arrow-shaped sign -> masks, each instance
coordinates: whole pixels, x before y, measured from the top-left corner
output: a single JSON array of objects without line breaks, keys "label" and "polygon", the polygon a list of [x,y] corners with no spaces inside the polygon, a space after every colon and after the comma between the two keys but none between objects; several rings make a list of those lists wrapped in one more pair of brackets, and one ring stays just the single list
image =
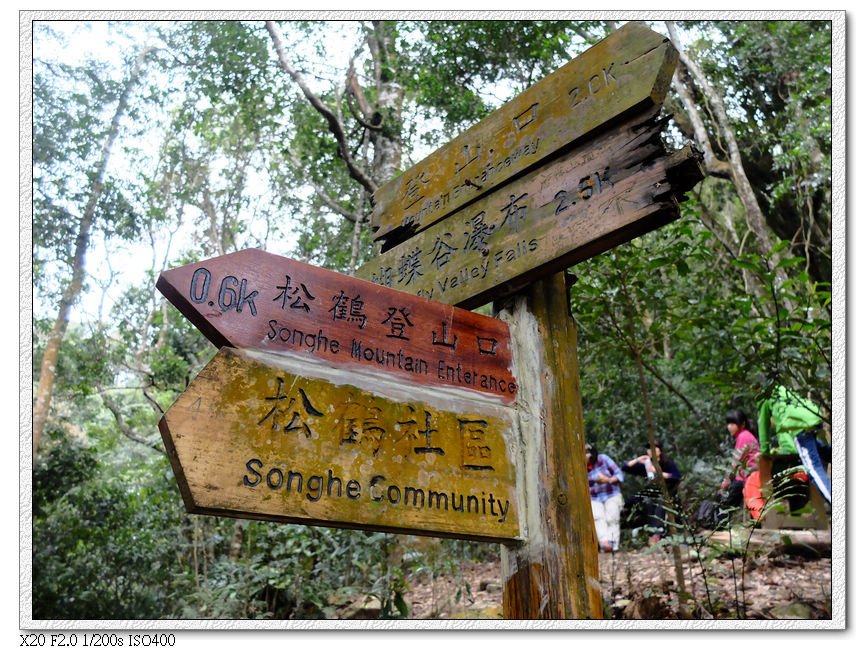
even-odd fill
[{"label": "arrow-shaped sign", "polygon": [[387,376],[372,377],[335,370],[318,359],[222,348],[166,413],[159,424],[187,509],[192,513],[231,516],[320,525],[503,541],[521,537],[516,491],[517,477],[516,410],[486,396],[461,391],[405,385]]},{"label": "arrow-shaped sign", "polygon": [[[410,383],[475,390],[512,403],[518,390],[511,369],[512,358],[509,329],[502,321],[407,294],[362,280],[252,248],[162,272],[156,286],[214,345],[259,350],[317,359],[346,370],[380,371]],[[392,271],[396,280],[416,275],[423,260],[408,258]]]},{"label": "arrow-shaped sign", "polygon": [[376,192],[372,223],[386,250],[500,186],[620,117],[661,104],[667,93],[678,56],[670,41],[639,23],[628,23],[470,128],[419,163],[384,185]]},{"label": "arrow-shaped sign", "polygon": [[[538,278],[562,270],[676,219],[679,215],[678,199],[702,177],[699,152],[688,147],[673,155],[665,155],[659,134],[663,125],[657,118],[657,108],[646,113],[633,116],[612,130],[603,133],[465,207],[375,258],[357,271],[357,275],[386,286],[420,295],[432,300],[472,308],[515,291]],[[410,255],[419,261],[414,276],[397,278],[392,272]]]}]

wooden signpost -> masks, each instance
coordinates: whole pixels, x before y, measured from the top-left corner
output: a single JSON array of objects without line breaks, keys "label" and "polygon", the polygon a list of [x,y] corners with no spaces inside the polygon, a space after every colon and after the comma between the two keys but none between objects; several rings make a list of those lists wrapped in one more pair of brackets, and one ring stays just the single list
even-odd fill
[{"label": "wooden signpost", "polygon": [[[584,436],[579,384],[576,335],[564,273],[570,266],[678,218],[678,202],[703,176],[700,153],[688,146],[670,156],[660,140],[659,108],[667,93],[678,56],[668,40],[637,24],[628,24],[381,189],[374,197],[383,253],[356,273],[380,284],[468,308],[493,300],[495,315],[511,324],[515,373],[522,393],[518,404],[524,468],[523,514],[528,530],[527,539],[503,546],[504,618],[549,619],[600,618],[602,613],[595,534],[584,461]],[[410,276],[393,272],[410,263],[415,272]]]},{"label": "wooden signpost", "polygon": [[[377,257],[358,270],[357,275],[383,285],[408,291],[434,300],[472,308],[503,295],[508,295],[532,282],[678,218],[678,200],[696,174],[697,156],[690,147],[675,156],[665,156],[661,142],[657,108],[637,115],[593,139],[461,209]],[[400,272],[410,264],[413,273]]]},{"label": "wooden signpost", "polygon": [[[667,39],[634,22],[617,31],[383,187],[375,195],[373,222],[383,253],[359,270],[355,279],[258,251],[244,251],[162,273],[157,286],[221,350],[159,422],[186,505],[193,512],[503,542],[504,618],[600,618],[602,614],[595,534],[586,478],[576,336],[564,273],[570,266],[678,218],[678,201],[703,177],[699,153],[690,146],[668,155],[660,138],[659,108],[667,93],[678,56]],[[474,307],[492,300],[498,321],[450,306]]]},{"label": "wooden signpost", "polygon": [[489,541],[504,541],[523,537],[518,518],[515,411],[486,397],[407,386],[391,377],[345,373],[318,360],[223,347],[161,419],[160,428],[188,511],[195,513],[342,527],[451,536]]}]

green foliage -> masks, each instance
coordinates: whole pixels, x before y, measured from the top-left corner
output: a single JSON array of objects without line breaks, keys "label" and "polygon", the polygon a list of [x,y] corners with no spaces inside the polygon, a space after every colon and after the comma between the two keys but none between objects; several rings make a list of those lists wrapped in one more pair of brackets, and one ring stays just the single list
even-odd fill
[{"label": "green foliage", "polygon": [[644,452],[647,436],[645,409],[638,381],[634,355],[639,352],[649,374],[650,401],[657,435],[663,439],[670,454],[684,471],[695,461],[684,451],[697,448],[719,453],[724,421],[714,428],[709,423],[717,419],[723,403],[692,385],[704,379],[704,373],[723,367],[723,348],[694,344],[706,335],[696,324],[706,325],[716,330],[723,325],[725,316],[716,312],[717,305],[700,290],[700,282],[713,274],[712,253],[693,234],[699,223],[685,219],[576,267],[577,280],[571,290],[572,309],[580,330],[580,358],[587,436],[626,460]]},{"label": "green foliage", "polygon": [[[168,488],[168,463],[163,457],[116,475],[97,472],[90,478],[71,487],[61,496],[43,505],[42,514],[33,518],[33,619],[143,619],[173,616],[171,596],[176,586],[178,536],[182,515],[176,493]],[[55,483],[58,477],[47,475]],[[66,486],[54,489],[55,494]]]},{"label": "green foliage", "polygon": [[347,225],[340,222],[334,222],[321,216],[314,219],[315,226],[311,229],[300,233],[296,247],[298,259],[326,267],[325,260],[329,260],[330,264],[338,268],[347,268],[350,251],[346,245],[350,239],[351,233]]},{"label": "green foliage", "polygon": [[[829,413],[831,409],[830,362],[831,347],[828,288],[811,283],[804,271],[780,285],[774,268],[759,256],[745,255],[730,259],[699,220],[685,216],[675,223],[576,267],[577,277],[571,291],[573,312],[580,329],[580,364],[587,436],[616,459],[628,460],[646,445],[647,436],[645,409],[638,385],[635,357],[638,351],[649,376],[650,403],[656,431],[681,469],[688,473],[702,464],[715,467],[729,453],[723,415],[728,408],[740,408],[754,418],[759,400],[774,381],[805,391]],[[787,255],[779,266],[790,267],[799,261]]]},{"label": "green foliage", "polygon": [[[133,97],[126,96],[128,106],[134,106],[141,98],[133,95],[136,89],[131,76],[131,61],[118,68],[101,61],[92,60],[71,64],[42,59],[38,56],[34,59],[33,120],[33,211],[34,279],[36,286],[54,300],[71,269],[81,224],[99,180],[102,187],[94,212],[94,227],[108,239],[116,237],[129,241],[139,237],[142,217],[135,205],[134,191],[123,170],[111,165],[111,154],[118,160],[120,154],[107,146],[113,117],[124,95],[132,91]],[[34,38],[37,53],[45,46],[57,46],[58,35],[40,23]],[[125,111],[119,117],[119,130],[123,133],[130,115]],[[98,176],[107,152],[109,158],[104,177]]]},{"label": "green foliage", "polygon": [[[764,289],[756,298],[758,316],[740,314],[732,324],[740,338],[751,343],[747,358],[749,366],[760,372],[752,373],[752,385],[761,397],[766,397],[777,382],[808,393],[822,408],[825,414],[831,414],[831,323],[830,314],[831,296],[827,286],[812,282],[804,271],[781,283],[777,275],[777,269],[797,265],[803,260],[794,256],[785,257],[775,269],[766,260],[754,255],[747,255],[734,260],[734,266],[749,270],[759,278]],[[789,242],[781,242],[777,248],[781,250],[790,246]]]},{"label": "green foliage", "polygon": [[57,380],[61,392],[66,394],[70,400],[78,400],[93,395],[98,386],[108,386],[113,384],[116,364],[122,356],[123,352],[114,340],[113,342],[104,330],[87,331],[79,328],[71,328],[62,342],[57,369]]},{"label": "green foliage", "polygon": [[34,516],[40,516],[49,505],[66,494],[70,490],[93,477],[97,469],[97,460],[93,450],[72,439],[62,438],[59,443],[52,446],[40,456],[33,469],[33,488],[32,495]]},{"label": "green foliage", "polygon": [[[651,416],[668,452],[683,471],[678,517],[717,487],[731,450],[722,415],[732,406],[753,414],[762,391],[775,380],[798,389],[831,413],[831,291],[811,271],[828,252],[829,122],[828,28],[822,23],[693,23],[695,54],[726,97],[751,178],[780,238],[777,266],[755,253],[738,199],[724,180],[708,178],[674,224],[576,266],[570,302],[579,327],[581,386],[588,438],[619,462],[643,452],[648,434],[637,356],[645,371]],[[33,469],[34,618],[313,618],[333,616],[339,600],[375,602],[382,617],[411,617],[405,594],[408,582],[448,573],[460,586],[453,599],[472,598],[460,575],[463,560],[496,558],[499,546],[450,540],[424,544],[405,536],[185,515],[168,462],[148,445],[159,447],[156,421],[215,351],[183,316],[154,296],[155,272],[123,291],[106,322],[71,328],[61,350],[50,442]],[[369,197],[349,175],[329,127],[276,64],[271,41],[261,23],[201,21],[163,25],[158,78],[132,102],[121,135],[125,170],[111,168],[97,211],[101,233],[134,241],[157,240],[172,219],[189,228],[169,268],[253,244],[343,272],[350,269],[354,224],[339,213],[369,216]],[[475,121],[603,36],[604,24],[556,21],[434,21],[360,24],[350,37],[395,36],[396,47],[375,57],[367,41],[357,40],[358,75],[366,101],[375,106],[380,81],[397,81],[406,91],[403,105],[386,116],[381,134],[350,125],[345,133],[352,156],[374,168],[376,138],[387,135],[402,141],[404,165],[414,156],[412,137],[426,129],[431,146]],[[34,278],[42,305],[58,297],[88,187],[123,79],[122,71],[98,62],[77,66],[42,60],[34,66]],[[284,21],[288,54],[330,109],[346,118],[357,107],[333,72],[332,25],[315,21]],[[154,116],[168,116],[157,152],[146,152],[138,138]],[[817,217],[812,247],[803,247],[802,233],[782,233],[811,209]],[[360,262],[376,254],[368,224],[362,224]],[[38,357],[51,323],[36,319],[34,360]],[[712,221],[730,223],[733,239],[722,242]]]},{"label": "green foliage", "polygon": [[235,124],[237,128],[225,130],[207,128],[207,122],[198,123],[196,129],[200,134],[217,146],[237,145],[236,134],[241,131],[254,132],[275,126],[286,107],[284,95],[272,91],[277,75],[269,50],[269,40],[261,25],[239,21],[194,21],[183,24],[180,30],[169,34],[170,42],[189,57],[189,89],[195,88],[209,103],[202,113],[213,118],[211,123],[215,124],[229,118],[223,124]]},{"label": "green foliage", "polygon": [[[403,57],[401,79],[417,103],[422,106],[426,117],[439,117],[452,126],[463,128],[480,119],[510,97],[491,96],[490,89],[503,84],[508,86],[512,96],[522,91],[573,57],[575,36],[583,30],[583,24],[561,21],[427,21],[410,23],[410,27],[421,34],[408,30],[402,43]],[[593,31],[592,38],[603,37],[603,29],[596,23],[588,26]]]},{"label": "green foliage", "polygon": [[112,221],[111,228],[111,233],[126,241],[132,241],[141,236],[143,224],[137,208],[133,203],[134,199],[126,194],[127,190],[117,182],[109,181],[99,198],[97,205],[97,213],[111,216]]}]

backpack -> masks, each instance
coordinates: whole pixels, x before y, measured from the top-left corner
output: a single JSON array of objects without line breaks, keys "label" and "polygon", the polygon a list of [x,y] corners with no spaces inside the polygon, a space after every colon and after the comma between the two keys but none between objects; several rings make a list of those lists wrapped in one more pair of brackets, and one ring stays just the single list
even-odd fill
[{"label": "backpack", "polygon": [[701,502],[698,507],[694,516],[694,520],[697,525],[703,528],[713,529],[720,519],[720,507],[718,503],[710,500],[706,500]]}]

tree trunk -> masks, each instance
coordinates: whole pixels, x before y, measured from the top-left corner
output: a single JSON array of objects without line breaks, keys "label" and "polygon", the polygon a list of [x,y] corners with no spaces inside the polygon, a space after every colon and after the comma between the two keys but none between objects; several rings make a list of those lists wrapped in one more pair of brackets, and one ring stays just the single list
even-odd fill
[{"label": "tree trunk", "polygon": [[[774,245],[766,217],[759,205],[756,194],[746,173],[735,133],[729,122],[725,106],[722,98],[707,78],[698,63],[692,59],[683,47],[673,22],[667,22],[671,41],[679,52],[680,59],[690,75],[699,86],[708,103],[710,115],[717,127],[727,153],[728,160],[725,164],[719,161],[712,150],[712,146],[693,99],[687,91],[681,95],[704,152],[710,174],[714,165],[716,172],[726,166],[726,172],[716,174],[729,176],[743,205],[746,224],[750,231],[754,233],[760,253],[772,261],[779,285],[789,279],[786,270],[778,265],[781,259],[777,253],[770,254]],[[680,79],[676,85],[677,90],[681,89],[684,85]],[[785,300],[787,308],[791,309],[790,301]]]},{"label": "tree trunk", "polygon": [[71,264],[72,274],[70,280],[62,294],[56,319],[47,340],[41,363],[39,381],[33,411],[33,459],[35,460],[47,420],[54,389],[60,347],[67,331],[71,309],[80,296],[83,286],[85,270],[85,257],[88,249],[98,201],[104,191],[104,179],[111,152],[119,130],[119,123],[126,110],[130,94],[137,82],[145,59],[151,49],[147,48],[138,56],[118,101],[105,142],[102,148],[96,174],[87,203],[78,224],[74,253]]},{"label": "tree trunk", "polygon": [[366,220],[362,218],[363,206],[366,200],[366,194],[361,188],[358,200],[358,218],[354,220],[351,244],[351,255],[349,263],[349,272],[352,276],[357,268],[360,256],[361,236],[362,227]]},{"label": "tree trunk", "polygon": [[401,131],[404,88],[399,84],[393,71],[394,59],[394,36],[392,24],[388,22],[373,21],[373,32],[369,37],[370,50],[374,60],[377,90],[376,109],[382,128],[371,133],[374,146],[373,170],[371,175],[379,186],[401,172],[402,146]]}]

